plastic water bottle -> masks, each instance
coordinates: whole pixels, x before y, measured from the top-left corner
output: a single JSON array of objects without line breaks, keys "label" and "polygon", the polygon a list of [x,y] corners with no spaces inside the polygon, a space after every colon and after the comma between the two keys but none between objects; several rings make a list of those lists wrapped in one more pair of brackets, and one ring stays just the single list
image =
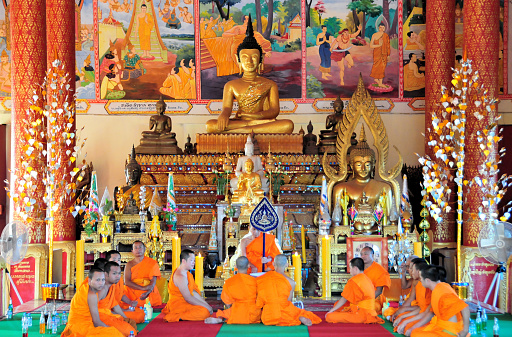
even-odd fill
[{"label": "plastic water bottle", "polygon": [[134,332],[135,331],[130,331],[129,337],[135,337]]},{"label": "plastic water bottle", "polygon": [[67,323],[68,318],[67,315],[66,311],[63,311],[62,316],[62,325],[66,325]]},{"label": "plastic water bottle", "polygon": [[141,308],[144,312],[144,323],[148,323],[149,322],[148,317],[148,313],[146,307],[141,307]]},{"label": "plastic water bottle", "polygon": [[477,312],[477,315],[475,323],[476,323],[476,333],[479,334],[481,333],[482,329],[482,322],[480,314],[480,312]]},{"label": "plastic water bottle", "polygon": [[51,315],[48,315],[48,317],[46,325],[46,333],[49,334],[51,333],[52,329],[52,319]]},{"label": "plastic water bottle", "polygon": [[403,297],[404,296],[400,296],[399,302],[399,306],[402,306],[404,302]]},{"label": "plastic water bottle", "polygon": [[31,313],[28,313],[28,327],[31,327],[32,325],[32,317]]},{"label": "plastic water bottle", "polygon": [[46,324],[45,320],[44,315],[45,314],[41,313],[39,323],[39,329],[40,327],[39,332],[40,334],[44,334],[45,332]]},{"label": "plastic water bottle", "polygon": [[13,313],[13,309],[12,300],[10,300],[10,303],[8,307],[7,314],[7,319],[12,319]]},{"label": "plastic water bottle", "polygon": [[493,337],[499,337],[499,327],[498,318],[495,317],[494,320],[493,333]]},{"label": "plastic water bottle", "polygon": [[52,328],[52,332],[50,333],[54,334],[57,334],[58,323],[58,319],[57,316],[53,316]]},{"label": "plastic water bottle", "polygon": [[482,322],[482,328],[483,330],[487,330],[487,324],[488,318],[486,314],[486,310],[484,308],[482,311],[482,318],[481,316]]},{"label": "plastic water bottle", "polygon": [[27,314],[25,313],[24,312],[22,319],[21,324],[22,322],[22,336],[24,337],[28,337],[28,321],[29,319]]},{"label": "plastic water bottle", "polygon": [[469,330],[468,332],[472,335],[470,336],[476,335],[476,328],[475,321],[471,319],[470,320],[469,326]]}]

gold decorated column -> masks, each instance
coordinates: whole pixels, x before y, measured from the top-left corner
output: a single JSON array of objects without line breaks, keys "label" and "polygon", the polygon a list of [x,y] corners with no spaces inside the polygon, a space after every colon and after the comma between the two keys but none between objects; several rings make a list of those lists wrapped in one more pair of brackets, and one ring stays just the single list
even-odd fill
[{"label": "gold decorated column", "polygon": [[[432,130],[432,116],[439,115],[442,110],[442,106],[440,106],[441,86],[450,87],[452,71],[451,68],[454,67],[455,53],[455,19],[454,14],[455,4],[455,0],[428,0],[426,6],[426,28],[427,34],[425,76],[425,153],[435,161],[434,153],[431,147],[427,145],[430,137],[436,137]],[[448,243],[455,242],[456,238],[455,227],[455,213],[452,212],[443,216],[444,220],[440,224],[431,219],[431,227],[433,231],[433,241],[437,243]]]},{"label": "gold decorated column", "polygon": [[[24,135],[26,127],[25,123],[31,119],[29,111],[30,103],[35,85],[43,83],[46,69],[46,43],[45,0],[13,0],[5,10],[10,13],[12,93],[12,136],[14,148],[11,167],[13,172],[17,174],[24,171],[23,158],[26,154],[26,143]],[[30,244],[44,244],[46,239],[46,230],[44,220],[44,185],[40,179],[34,191],[30,195],[35,201],[36,207],[30,216],[36,220],[28,223],[30,236],[29,240]],[[44,158],[37,158],[26,163],[40,173],[45,164]],[[14,201],[11,209],[15,220],[20,220],[20,214],[22,203]],[[11,191],[18,191],[18,185],[11,186]]]},{"label": "gold decorated column", "polygon": [[[488,92],[489,97],[498,97],[499,90],[498,83],[499,43],[499,21],[500,1],[492,0],[464,0],[464,39],[467,58],[472,61],[472,69],[479,72],[480,82]],[[465,186],[463,192],[465,200],[464,206],[463,233],[463,246],[476,247],[480,231],[487,222],[482,220],[478,217],[470,217],[469,212],[477,213],[482,203],[483,194],[476,183],[474,187]],[[484,163],[484,159],[481,157],[479,145],[476,137],[467,137],[466,142],[466,154],[464,178],[469,181],[478,174],[478,167]],[[470,103],[467,115],[467,135],[476,134],[476,130],[480,130],[489,123],[489,121],[494,115],[478,120],[474,115]],[[495,211],[495,205],[489,211]],[[488,177],[489,181],[494,177]]]},{"label": "gold decorated column", "polygon": [[[68,98],[67,102],[74,105],[75,81],[74,82],[75,70],[75,2],[68,0],[46,0],[46,8],[47,44],[46,48],[47,52],[47,65],[49,69],[57,56],[64,66],[64,71],[61,75],[67,75],[71,78]],[[55,212],[54,217],[53,240],[58,241],[74,241],[76,236],[75,221],[68,209],[70,205],[67,203],[61,207]],[[73,137],[69,145],[56,144],[65,147],[64,149],[59,149],[61,163],[68,163],[70,154],[66,154],[66,150],[72,150],[68,153],[73,153],[72,149],[75,145],[76,137]],[[56,175],[57,181],[66,180],[61,178],[65,176],[69,177],[69,174],[73,168],[65,164]],[[65,188],[57,190],[54,197],[58,199],[62,193],[66,193]],[[73,132],[76,132],[76,121],[73,121]],[[49,101],[51,96],[51,88],[48,88],[48,95]],[[62,119],[59,124],[67,123],[67,120]]]}]

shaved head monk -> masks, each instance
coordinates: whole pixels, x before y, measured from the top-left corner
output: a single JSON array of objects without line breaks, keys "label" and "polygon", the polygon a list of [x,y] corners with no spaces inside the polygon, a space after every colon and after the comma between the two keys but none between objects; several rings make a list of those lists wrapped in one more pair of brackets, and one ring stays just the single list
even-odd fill
[{"label": "shaved head monk", "polygon": [[[250,235],[242,239],[240,243],[241,256],[245,256],[248,258],[250,265],[250,273],[266,271],[274,269],[273,260],[280,252],[280,251],[275,242],[275,236],[271,234],[265,233],[262,236],[262,233],[251,225],[250,224],[249,231]],[[265,238],[265,255],[263,258],[263,238]],[[265,267],[263,271],[263,264],[265,264]]]},{"label": "shaved head monk", "polygon": [[164,320],[168,322],[177,322],[181,320],[192,321],[203,321],[213,313],[213,308],[201,297],[199,289],[195,282],[190,270],[194,269],[195,263],[195,256],[193,251],[186,249],[181,252],[180,256],[181,264],[172,274],[169,280],[168,284],[169,300],[162,312],[165,315]]},{"label": "shaved head monk", "polygon": [[381,314],[383,304],[386,303],[386,298],[383,293],[384,288],[389,288],[391,285],[391,280],[388,271],[380,265],[374,261],[374,252],[372,248],[367,246],[361,250],[361,258],[363,259],[365,266],[364,272],[371,280],[375,288],[375,309],[378,314]]},{"label": "shaved head monk", "polygon": [[161,276],[159,265],[154,259],[144,256],[145,250],[145,246],[143,242],[139,241],[134,241],[132,248],[132,252],[134,256],[134,259],[128,262],[125,269],[125,275],[124,280],[125,288],[124,293],[130,301],[138,301],[137,306],[143,306],[148,298],[152,306],[157,306],[162,304],[161,297],[156,287],[155,287],[157,279]]},{"label": "shaved head monk", "polygon": [[89,271],[88,282],[79,287],[72,300],[67,325],[61,335],[63,337],[72,336],[83,337],[96,336],[123,337],[124,335],[117,329],[102,322],[99,315],[98,306],[98,292],[102,290],[105,286],[105,274],[103,270],[94,268]]},{"label": "shaved head monk", "polygon": [[229,324],[249,324],[260,323],[261,309],[256,307],[257,287],[256,278],[248,275],[249,261],[246,257],[242,256],[237,258],[236,265],[238,273],[225,281],[222,292],[221,298],[227,308],[226,310],[218,310],[216,314],[217,318],[211,317],[207,318],[204,322],[210,324],[226,322]]},{"label": "shaved head monk", "polygon": [[285,274],[286,269],[288,266],[288,261],[285,255],[280,254],[275,257],[274,266],[276,271],[270,271],[257,278],[257,297],[256,306],[262,309],[261,320],[265,325],[292,326],[303,324],[307,326],[320,323],[323,320],[311,312],[295,307],[291,301],[293,300],[293,294],[295,287],[295,282]]},{"label": "shaved head monk", "polygon": [[105,275],[105,287],[98,292],[98,310],[101,321],[107,325],[116,327],[125,337],[129,336],[131,331],[137,332],[137,324],[131,319],[127,318],[123,311],[118,304],[117,300],[115,298],[115,290],[113,286],[121,280],[121,270],[120,265],[115,262],[107,262],[104,267]]},{"label": "shaved head monk", "polygon": [[341,295],[342,297],[325,316],[327,322],[332,323],[376,323],[383,324],[385,321],[378,317],[375,307],[375,289],[371,280],[364,273],[364,261],[360,258],[355,258],[350,261],[350,273],[352,277],[347,282]]},{"label": "shaved head monk", "polygon": [[[137,323],[144,323],[144,312],[137,306],[139,301],[135,300],[130,300],[124,293],[124,282],[122,276],[117,283],[111,285],[111,289],[112,289],[115,299],[123,311],[127,318],[133,319]],[[116,250],[112,250],[106,253],[106,260],[117,263],[120,267],[121,263],[121,254]],[[130,306],[135,309],[130,310]]]},{"label": "shaved head monk", "polygon": [[[411,288],[414,289],[414,287],[419,281],[419,275],[417,281],[412,277],[407,279],[406,274],[412,275],[412,265],[411,261],[419,257],[412,255],[407,258],[405,262],[404,266],[401,267],[401,273],[400,277],[402,290]],[[396,313],[399,308],[389,307],[381,313],[385,317],[390,317],[392,322],[397,315]],[[412,290],[408,293],[403,305],[410,306],[411,301],[407,301],[410,297]],[[402,310],[399,314],[403,312]]]}]

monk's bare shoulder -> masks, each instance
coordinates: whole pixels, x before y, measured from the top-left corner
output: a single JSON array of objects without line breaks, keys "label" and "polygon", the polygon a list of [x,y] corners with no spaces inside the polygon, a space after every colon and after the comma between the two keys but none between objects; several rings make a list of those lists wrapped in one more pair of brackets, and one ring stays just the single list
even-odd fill
[{"label": "monk's bare shoulder", "polygon": [[293,289],[295,286],[295,281],[286,275],[282,275],[285,277],[292,287]]}]

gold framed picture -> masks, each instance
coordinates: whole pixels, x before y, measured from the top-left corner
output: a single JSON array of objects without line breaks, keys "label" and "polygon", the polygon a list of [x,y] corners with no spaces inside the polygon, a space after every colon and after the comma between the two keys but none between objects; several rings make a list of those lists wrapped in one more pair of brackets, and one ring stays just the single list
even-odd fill
[{"label": "gold framed picture", "polygon": [[371,247],[374,251],[374,261],[379,264],[387,270],[388,268],[388,247],[387,238],[378,236],[379,237],[364,236],[359,237],[347,237],[347,272],[350,272],[350,259],[357,257],[361,257],[361,250],[365,247]]}]

